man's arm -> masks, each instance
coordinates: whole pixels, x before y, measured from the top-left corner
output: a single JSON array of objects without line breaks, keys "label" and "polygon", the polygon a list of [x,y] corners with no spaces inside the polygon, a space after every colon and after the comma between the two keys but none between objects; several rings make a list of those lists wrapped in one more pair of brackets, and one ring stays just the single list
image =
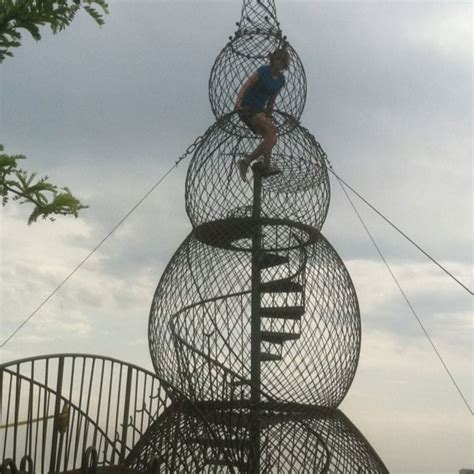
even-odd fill
[{"label": "man's arm", "polygon": [[273,111],[274,104],[277,96],[278,96],[278,92],[273,95],[270,98],[267,103],[265,110],[266,115],[271,116]]}]

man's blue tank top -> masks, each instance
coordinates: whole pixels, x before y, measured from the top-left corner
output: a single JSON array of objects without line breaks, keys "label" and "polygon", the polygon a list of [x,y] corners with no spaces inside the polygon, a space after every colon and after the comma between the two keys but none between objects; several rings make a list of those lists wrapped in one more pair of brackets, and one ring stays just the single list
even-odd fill
[{"label": "man's blue tank top", "polygon": [[278,93],[285,83],[285,77],[281,72],[277,79],[273,79],[270,66],[264,65],[257,69],[259,77],[255,84],[250,88],[247,91],[242,101],[242,106],[252,106],[263,111],[267,102],[274,94]]}]

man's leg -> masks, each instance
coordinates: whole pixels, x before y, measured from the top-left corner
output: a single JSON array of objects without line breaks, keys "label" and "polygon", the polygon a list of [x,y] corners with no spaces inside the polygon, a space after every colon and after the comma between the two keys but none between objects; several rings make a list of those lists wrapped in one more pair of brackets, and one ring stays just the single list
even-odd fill
[{"label": "man's leg", "polygon": [[271,153],[276,141],[276,128],[271,119],[263,113],[259,113],[252,118],[252,123],[257,131],[262,136],[263,140],[248,156],[238,162],[239,171],[242,179],[245,181],[248,168],[253,161],[258,159],[262,154],[266,168],[270,168]]},{"label": "man's leg", "polygon": [[271,152],[277,140],[276,128],[272,120],[263,113],[259,113],[254,117],[253,122],[256,127],[259,131],[263,139],[263,141],[249,157],[253,157],[250,162],[262,155],[266,166],[269,167],[271,159]]}]

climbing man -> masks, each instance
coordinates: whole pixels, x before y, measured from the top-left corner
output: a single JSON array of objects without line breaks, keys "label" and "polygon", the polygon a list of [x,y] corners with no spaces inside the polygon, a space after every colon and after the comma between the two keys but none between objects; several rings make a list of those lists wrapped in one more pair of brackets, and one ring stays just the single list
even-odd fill
[{"label": "climbing man", "polygon": [[246,81],[239,92],[235,106],[241,120],[255,133],[262,136],[263,140],[253,152],[237,162],[238,167],[241,178],[245,181],[248,169],[252,162],[263,155],[264,176],[269,176],[281,172],[276,168],[271,168],[271,153],[277,139],[277,129],[271,118],[272,111],[276,97],[286,82],[282,71],[287,69],[289,64],[289,55],[285,47],[274,51],[270,56],[270,64],[260,66]]}]

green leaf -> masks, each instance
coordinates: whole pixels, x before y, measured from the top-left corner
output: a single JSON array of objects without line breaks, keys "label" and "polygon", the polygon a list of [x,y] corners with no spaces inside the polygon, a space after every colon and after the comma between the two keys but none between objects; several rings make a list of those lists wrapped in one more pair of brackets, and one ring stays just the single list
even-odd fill
[{"label": "green leaf", "polygon": [[19,47],[21,43],[21,34],[18,30],[23,29],[28,31],[35,40],[39,41],[41,37],[40,27],[48,24],[54,34],[61,31],[71,24],[77,12],[82,8],[101,27],[104,23],[104,15],[108,13],[108,4],[103,0],[18,0],[14,2],[7,0],[0,0],[0,63],[7,57],[13,56],[11,49]]},{"label": "green leaf", "polygon": [[[10,201],[16,201],[20,204],[32,204],[34,207],[33,211],[28,220],[28,224],[35,222],[40,217],[47,219],[54,220],[54,216],[59,215],[72,215],[77,217],[80,210],[87,208],[81,201],[72,194],[69,188],[64,187],[59,190],[57,186],[49,181],[47,176],[37,179],[37,174],[17,168],[17,161],[26,158],[22,155],[8,155],[0,153],[0,194],[3,206],[7,205]],[[3,152],[4,148],[0,144],[0,152]]]}]

